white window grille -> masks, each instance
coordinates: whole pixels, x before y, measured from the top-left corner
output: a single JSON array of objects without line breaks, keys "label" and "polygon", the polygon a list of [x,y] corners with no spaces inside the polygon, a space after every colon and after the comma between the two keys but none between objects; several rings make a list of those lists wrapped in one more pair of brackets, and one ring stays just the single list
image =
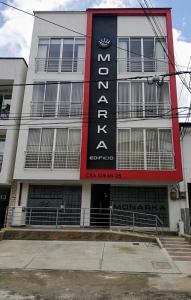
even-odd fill
[{"label": "white window grille", "polygon": [[135,81],[129,82],[118,82],[118,119],[132,118],[153,117],[170,117],[170,103],[169,86],[169,82],[164,82],[160,87],[156,84],[148,84],[147,82]]},{"label": "white window grille", "polygon": [[83,83],[75,82],[71,83],[59,82],[35,82],[33,89],[33,93],[31,105],[31,117],[49,117],[70,118],[68,117],[77,118],[82,118],[82,110],[83,88]]},{"label": "white window grille", "polygon": [[172,143],[172,135],[170,129],[160,129],[154,128],[148,129],[134,128],[128,129],[118,129],[118,140],[117,163],[117,169],[128,169],[161,170],[174,170],[174,157]]},{"label": "white window grille", "polygon": [[141,38],[128,37],[124,38],[118,38],[118,73],[135,72],[168,72],[168,65],[167,50],[166,39],[162,37],[157,38],[155,37],[143,37]]},{"label": "white window grille", "polygon": [[81,133],[80,129],[58,128],[57,129],[49,128],[35,129],[29,129],[27,148],[25,158],[25,168],[49,168],[60,169],[64,168],[75,169],[79,169],[80,156]]},{"label": "white window grille", "polygon": [[85,39],[81,38],[63,38],[65,39],[57,38],[39,38],[38,50],[35,68],[37,72],[74,72],[83,73],[84,69],[84,61],[85,43]]}]

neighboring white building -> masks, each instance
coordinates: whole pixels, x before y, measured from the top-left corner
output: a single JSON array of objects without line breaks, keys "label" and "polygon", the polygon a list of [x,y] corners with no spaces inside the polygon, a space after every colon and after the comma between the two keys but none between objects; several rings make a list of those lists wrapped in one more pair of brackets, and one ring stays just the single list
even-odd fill
[{"label": "neighboring white building", "polygon": [[5,208],[8,204],[9,197],[13,176],[14,167],[17,145],[19,129],[19,125],[22,107],[24,91],[24,86],[12,86],[15,84],[25,84],[27,68],[26,61],[22,58],[0,58],[0,128],[0,195],[0,226],[2,226],[4,218]]},{"label": "neighboring white building", "polygon": [[[178,119],[170,116],[169,111],[176,115],[177,102],[175,77],[166,77],[160,84],[148,82],[146,78],[131,80],[125,80],[129,77],[159,75],[174,71],[174,64],[171,17],[170,9],[147,9],[150,18],[155,16],[164,35],[156,37],[143,9],[90,9],[85,12],[35,12],[35,15],[61,25],[62,28],[35,18],[27,77],[27,83],[34,83],[34,86],[26,86],[23,105],[21,127],[18,143],[14,176],[17,185],[16,200],[11,200],[11,206],[26,206],[26,224],[35,225],[54,225],[58,220],[58,225],[79,226],[108,226],[109,217],[107,212],[111,206],[116,211],[130,211],[127,217],[132,218],[131,212],[135,211],[140,213],[156,215],[163,221],[165,227],[175,230],[180,216],[180,208],[185,206],[185,200],[171,201],[173,191],[182,178]],[[136,226],[152,226],[145,221],[136,221]],[[121,225],[121,220],[115,221],[115,225]],[[169,63],[167,52],[171,58]]]},{"label": "neighboring white building", "polygon": [[185,122],[187,123],[180,123],[181,141],[182,158],[183,174],[183,182],[180,183],[180,191],[185,193],[185,199],[187,204],[186,206],[187,208],[191,208],[191,157],[190,153],[191,149],[191,123],[189,122]]}]

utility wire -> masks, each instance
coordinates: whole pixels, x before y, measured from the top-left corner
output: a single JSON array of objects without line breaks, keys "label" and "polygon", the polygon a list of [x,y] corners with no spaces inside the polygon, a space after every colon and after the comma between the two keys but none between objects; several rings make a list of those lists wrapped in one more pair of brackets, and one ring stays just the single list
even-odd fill
[{"label": "utility wire", "polygon": [[[150,23],[154,33],[155,33],[155,36],[159,38],[159,35],[158,34],[151,20],[152,17],[152,19],[155,25],[158,30],[159,34],[164,38],[163,32],[161,30],[154,16],[152,16],[151,15],[151,19],[147,12],[143,5],[142,4],[141,0],[137,0],[141,7],[144,11],[147,18],[149,22]],[[164,51],[168,58],[171,65],[175,68],[175,64],[172,60],[172,59],[169,55],[166,49],[160,40],[160,38],[159,41]],[[185,86],[191,95],[191,91],[186,81],[182,77],[180,73],[179,76],[179,77],[182,82]],[[148,4],[146,0],[143,0],[147,8],[149,9]]]},{"label": "utility wire", "polygon": [[[14,127],[12,128],[17,127],[17,129],[22,130],[22,128],[19,129],[19,125],[22,126],[28,126],[26,127],[33,126],[42,126],[46,125],[47,126],[43,128],[48,128],[52,125],[66,125],[66,127],[71,124],[79,124],[79,121],[67,121],[67,123],[63,122],[60,121],[60,120],[57,122],[50,122],[49,124],[41,122],[39,123],[34,122],[22,123],[22,122],[19,124],[7,124],[6,126],[1,124],[0,123],[0,127]],[[174,115],[164,115],[166,114],[156,115],[147,117],[128,119],[129,118],[123,119],[117,119],[121,122],[125,122],[128,123],[135,122],[152,120],[157,119],[158,120],[164,119],[168,119],[170,120],[175,118],[175,119],[184,117],[185,119],[185,114],[179,115],[178,113]],[[88,117],[84,124],[88,124],[89,122],[89,120]],[[113,119],[116,120],[116,118]],[[6,129],[8,130],[10,128]],[[28,131],[28,128],[27,129]]]},{"label": "utility wire", "polygon": [[162,78],[174,76],[182,74],[191,74],[191,72],[187,70],[183,71],[181,71],[169,73],[166,73],[160,74],[156,76],[150,75],[140,76],[136,76],[120,78],[95,80],[91,80],[67,81],[50,81],[42,82],[42,81],[30,83],[26,83],[10,84],[0,84],[0,87],[13,87],[28,86],[32,86],[51,85],[55,85],[59,83],[60,85],[69,84],[90,83],[105,82],[113,82],[133,80],[145,79],[149,79],[152,78],[156,80],[160,80],[160,77],[162,80]]},{"label": "utility wire", "polygon": [[[2,1],[0,1],[0,3],[6,6],[11,8],[28,15],[33,17],[34,18],[40,19],[42,21],[49,23],[58,27],[80,35],[81,36],[86,37],[91,39],[93,37],[75,30],[65,26],[46,19],[29,12],[25,10],[19,9],[19,8],[12,5],[6,3]],[[117,48],[123,51],[134,54],[138,56],[144,57],[147,58],[151,58],[144,55],[141,55],[135,52],[130,51],[126,49],[125,49],[113,44],[112,46]],[[164,62],[168,64],[164,58],[164,60],[158,59],[154,59],[157,61],[159,61]],[[184,67],[186,66],[182,66],[180,67]]]},{"label": "utility wire", "polygon": [[[24,115],[23,114],[17,115],[12,114],[12,116],[6,117],[0,116],[0,120],[7,120],[5,121],[12,120],[26,120],[33,121],[41,119],[55,120],[55,111],[51,113],[50,111],[46,111],[42,112],[36,112],[33,114],[29,113]],[[144,112],[149,114],[150,113],[154,113],[154,111],[158,109],[160,111],[165,111],[165,113],[164,113],[161,112],[163,117],[164,114],[166,115],[167,113],[171,114],[174,110],[181,110],[181,112],[187,111],[190,107],[182,106],[184,107],[167,108],[169,107],[163,108],[162,108],[154,106],[152,109],[152,107],[143,109],[136,109],[116,110],[116,114],[131,113],[138,113],[136,114],[144,113]],[[77,113],[75,115],[74,113],[70,114],[58,115],[57,118],[61,118],[74,117],[80,117],[78,118],[85,117],[89,117],[89,114],[79,113],[81,114]],[[96,117],[94,118],[93,116],[93,119],[97,119]],[[117,104],[120,105],[120,104],[121,103]]]}]

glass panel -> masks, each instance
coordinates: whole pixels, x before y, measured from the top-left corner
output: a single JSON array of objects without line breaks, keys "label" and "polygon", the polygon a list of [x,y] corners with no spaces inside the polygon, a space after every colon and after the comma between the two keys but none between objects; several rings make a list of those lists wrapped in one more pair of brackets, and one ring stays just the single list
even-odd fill
[{"label": "glass panel", "polygon": [[135,38],[131,38],[130,41],[130,60],[131,66],[130,71],[133,72],[140,72],[142,71],[141,54],[142,56],[141,49],[141,38],[137,39]]},{"label": "glass panel", "polygon": [[64,39],[63,44],[62,60],[61,71],[64,72],[72,72],[73,70],[73,51],[74,43],[74,39]]},{"label": "glass panel", "polygon": [[68,129],[64,128],[59,128],[61,129],[57,129],[56,140],[55,150],[56,152],[67,151],[67,147],[68,135]]},{"label": "glass panel", "polygon": [[40,39],[39,41],[38,50],[37,57],[40,58],[46,58],[48,55],[49,39]]},{"label": "glass panel", "polygon": [[61,39],[51,39],[50,43],[49,56],[48,64],[47,69],[48,72],[58,72],[59,70],[59,63],[60,53],[61,43]]},{"label": "glass panel", "polygon": [[41,130],[39,129],[29,129],[28,137],[27,146],[27,151],[36,152],[38,152],[39,148],[40,140],[40,134]]},{"label": "glass panel", "polygon": [[64,116],[69,117],[70,113],[70,107],[71,89],[71,84],[69,83],[63,83],[65,84],[60,84],[60,88],[59,103],[58,115],[60,116]]},{"label": "glass panel", "polygon": [[119,39],[118,56],[118,71],[121,72],[129,72],[129,40],[128,38],[126,39]]},{"label": "glass panel", "polygon": [[131,130],[131,152],[134,153],[138,152],[139,153],[144,151],[143,134],[143,129],[139,129],[133,128]]},{"label": "glass panel", "polygon": [[130,167],[130,155],[129,157],[130,151],[130,129],[119,129],[118,132],[118,150],[117,159],[118,169],[129,169]]},{"label": "glass panel", "polygon": [[130,91],[130,83],[126,82],[120,82],[118,85],[118,118],[122,119],[123,118],[130,118],[131,114],[131,108]]},{"label": "glass panel", "polygon": [[69,136],[68,147],[68,151],[72,151],[73,153],[73,151],[78,152],[80,151],[81,139],[81,131],[78,129],[71,129],[73,130],[69,130]]},{"label": "glass panel", "polygon": [[160,148],[160,152],[172,152],[172,137],[171,130],[169,129],[160,129],[159,132],[159,136]]},{"label": "glass panel", "polygon": [[75,40],[74,53],[74,57],[73,72],[82,72],[83,70],[84,61],[85,47],[85,40],[83,39],[77,39]]},{"label": "glass panel", "polygon": [[82,112],[82,107],[83,89],[83,84],[81,83],[73,83],[72,86],[71,103],[71,108],[70,115],[76,117],[81,118]]},{"label": "glass panel", "polygon": [[143,38],[143,52],[144,58],[143,56],[144,62],[144,71],[147,72],[151,72],[155,71],[154,54],[154,38],[147,39],[149,38]]},{"label": "glass panel", "polygon": [[56,141],[54,158],[54,168],[67,168],[67,151],[68,133],[68,129],[62,128],[58,129],[57,128]]},{"label": "glass panel", "polygon": [[41,141],[39,157],[39,162],[38,167],[41,168],[50,168],[52,165],[52,156],[54,133],[54,129],[44,129],[43,127],[41,135]]},{"label": "glass panel", "polygon": [[148,117],[155,117],[157,114],[157,108],[156,89],[156,85],[154,84],[149,84],[145,82],[144,84],[144,88],[145,106],[145,116]]},{"label": "glass panel", "polygon": [[143,117],[143,107],[142,90],[142,83],[140,82],[132,82],[131,85],[131,116],[132,118],[136,118]]},{"label": "glass panel", "polygon": [[48,57],[49,41],[49,39],[40,39],[39,41],[37,57],[36,64],[36,69],[37,73],[39,71],[47,71],[47,64],[48,62],[46,58]]},{"label": "glass panel", "polygon": [[155,51],[156,67],[156,71],[161,72],[159,71],[166,72],[168,71],[168,61],[166,52],[167,54],[168,52],[165,38],[156,38],[155,43]]},{"label": "glass panel", "polygon": [[38,82],[38,85],[36,81],[35,84],[33,87],[32,101],[31,106],[31,115],[34,116],[43,116],[43,105],[44,99],[45,83],[43,82]]},{"label": "glass panel", "polygon": [[45,95],[44,110],[43,116],[55,116],[55,111],[56,107],[57,97],[58,83],[54,82],[47,82]]},{"label": "glass panel", "polygon": [[130,168],[133,169],[144,169],[144,146],[143,133],[143,129],[138,129],[134,128],[132,129],[131,130],[131,144],[130,161]]},{"label": "glass panel", "polygon": [[128,154],[130,151],[130,129],[119,129],[118,132],[118,151],[121,152],[122,152],[128,155]]},{"label": "glass panel", "polygon": [[146,147],[147,165],[147,169],[159,169],[159,158],[160,158],[158,140],[158,130],[156,129],[146,129]]},{"label": "glass panel", "polygon": [[157,87],[157,99],[159,110],[158,108],[159,114],[160,115],[165,115],[169,116],[171,114],[169,110],[170,106],[170,99],[169,90],[169,86],[168,82],[164,82],[162,85]]},{"label": "glass panel", "polygon": [[25,168],[36,168],[38,167],[39,149],[40,139],[41,129],[29,129],[28,136],[26,157],[25,160]]},{"label": "glass panel", "polygon": [[4,134],[0,134],[0,154],[4,152],[5,145],[6,135]]},{"label": "glass panel", "polygon": [[172,143],[172,134],[170,129],[160,129],[159,132],[160,153],[160,163],[161,169],[166,170],[170,170],[174,169],[174,159]]}]

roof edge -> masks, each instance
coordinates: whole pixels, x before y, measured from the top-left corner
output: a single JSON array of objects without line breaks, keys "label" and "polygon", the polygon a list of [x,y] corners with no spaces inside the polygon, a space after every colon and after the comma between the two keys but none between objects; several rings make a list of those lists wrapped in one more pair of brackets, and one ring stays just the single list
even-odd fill
[{"label": "roof edge", "polygon": [[25,59],[26,58],[20,57],[0,57],[0,60],[23,60],[26,66],[28,67],[28,65]]}]

